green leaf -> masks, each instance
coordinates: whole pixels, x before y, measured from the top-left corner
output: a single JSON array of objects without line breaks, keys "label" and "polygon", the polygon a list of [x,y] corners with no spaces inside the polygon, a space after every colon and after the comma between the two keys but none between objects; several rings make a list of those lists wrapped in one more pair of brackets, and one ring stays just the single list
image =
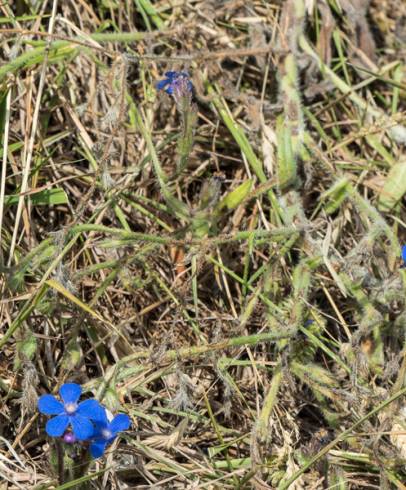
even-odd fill
[{"label": "green leaf", "polygon": [[[68,204],[68,198],[63,188],[52,188],[50,189],[46,189],[42,191],[28,195],[33,205],[51,205]],[[10,195],[5,197],[5,205],[7,206],[14,205],[18,204],[19,195]]]},{"label": "green leaf", "polygon": [[335,400],[336,396],[334,389],[336,389],[338,385],[337,380],[330,372],[317,364],[312,362],[304,364],[295,360],[291,363],[291,372],[311,388],[325,397]]},{"label": "green leaf", "polygon": [[103,403],[107,408],[109,410],[113,412],[115,412],[120,408],[120,404],[117,392],[113,389],[111,388],[107,388],[103,398]]},{"label": "green leaf", "polygon": [[383,188],[379,196],[378,205],[379,210],[384,211],[390,211],[402,198],[406,191],[406,159],[393,165],[388,174]]},{"label": "green leaf", "polygon": [[251,190],[253,182],[251,178],[241,184],[235,189],[227,194],[222,200],[219,205],[220,210],[226,206],[229,210],[234,209],[247,197]]},{"label": "green leaf", "polygon": [[36,352],[37,348],[37,340],[33,333],[30,330],[22,340],[17,342],[17,348],[19,355],[15,357],[14,368],[17,369],[21,366],[21,361],[24,359],[31,360]]},{"label": "green leaf", "polygon": [[164,27],[164,23],[158,14],[153,5],[149,0],[139,0],[139,4],[141,5],[145,12],[152,20],[158,29],[160,29]]},{"label": "green leaf", "polygon": [[78,298],[64,287],[64,286],[54,279],[47,279],[46,284],[64,296],[71,302],[90,315],[100,321],[104,321],[101,315],[94,310],[89,306]]},{"label": "green leaf", "polygon": [[347,178],[343,177],[335,183],[326,191],[320,196],[320,201],[325,202],[324,206],[324,210],[327,214],[331,214],[335,212],[342,204],[346,198],[348,194],[348,186],[349,182]]},{"label": "green leaf", "polygon": [[233,118],[229,109],[224,99],[221,98],[213,87],[208,84],[207,87],[208,95],[212,98],[212,102],[220,116],[231,133],[242,152],[245,156],[251,168],[261,182],[264,183],[268,180],[264,172],[262,163],[255,153],[248,139],[243,130]]},{"label": "green leaf", "polygon": [[[43,62],[47,46],[45,42],[43,46],[25,52],[8,62],[3,64],[0,68],[0,80],[2,80],[11,73],[14,73],[23,68],[27,68]],[[74,54],[78,53],[80,51],[75,46],[66,41],[55,41],[49,48],[49,54],[47,59],[48,63],[56,63],[64,60]]]},{"label": "green leaf", "polygon": [[36,351],[37,343],[36,338],[30,331],[30,334],[23,342],[20,347],[20,353],[24,354],[27,359],[32,359]]},{"label": "green leaf", "polygon": [[62,365],[63,369],[67,370],[71,370],[78,366],[82,357],[82,351],[78,343],[76,337],[75,339],[70,340],[65,348],[62,361]]}]

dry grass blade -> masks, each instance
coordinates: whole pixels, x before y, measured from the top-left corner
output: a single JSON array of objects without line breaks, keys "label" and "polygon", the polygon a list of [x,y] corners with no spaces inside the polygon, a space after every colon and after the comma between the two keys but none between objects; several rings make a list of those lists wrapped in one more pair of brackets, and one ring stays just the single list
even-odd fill
[{"label": "dry grass blade", "polygon": [[[378,489],[405,488],[406,256],[406,153],[405,3],[399,0],[272,0],[266,1],[164,0],[49,2],[0,2],[0,126],[1,132],[0,235],[0,489],[88,489],[111,490],[133,488],[206,489]],[[132,423],[99,449],[104,454],[94,460],[96,439],[71,442],[78,432],[44,415],[44,394],[55,393],[68,381],[83,386],[83,400],[95,398],[109,410],[117,424]]]}]

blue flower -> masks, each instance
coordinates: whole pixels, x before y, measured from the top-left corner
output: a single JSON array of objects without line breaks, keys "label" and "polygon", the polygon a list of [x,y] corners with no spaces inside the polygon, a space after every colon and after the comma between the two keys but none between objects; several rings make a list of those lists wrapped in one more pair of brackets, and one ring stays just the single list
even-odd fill
[{"label": "blue flower", "polygon": [[93,458],[100,458],[104,453],[106,448],[117,436],[118,432],[126,430],[130,427],[130,418],[124,414],[117,414],[110,422],[107,417],[106,410],[103,410],[103,415],[97,420],[95,420],[95,430],[90,446],[90,453]]},{"label": "blue flower", "polygon": [[406,245],[403,245],[401,249],[401,256],[404,263],[403,266],[406,267]]},{"label": "blue flower", "polygon": [[193,85],[190,80],[188,72],[184,71],[169,71],[164,74],[166,78],[156,83],[156,90],[163,90],[170,95],[173,95],[176,100],[183,96],[190,97],[192,93],[193,89]]},{"label": "blue flower", "polygon": [[66,383],[60,387],[59,393],[62,401],[57,400],[54,396],[49,394],[41,396],[38,401],[38,408],[40,412],[46,415],[57,415],[46,423],[46,431],[49,436],[56,437],[61,437],[70,425],[73,434],[77,440],[85,440],[91,438],[94,432],[93,419],[101,417],[104,411],[97,400],[93,399],[86,400],[79,403],[78,402],[82,392],[80,385],[73,383]]}]

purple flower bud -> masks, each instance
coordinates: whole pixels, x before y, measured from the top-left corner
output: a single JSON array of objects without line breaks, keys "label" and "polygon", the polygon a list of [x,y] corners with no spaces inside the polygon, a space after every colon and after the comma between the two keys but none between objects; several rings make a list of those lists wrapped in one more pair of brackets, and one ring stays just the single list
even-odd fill
[{"label": "purple flower bud", "polygon": [[190,99],[192,94],[192,88],[191,83],[187,74],[182,72],[172,83],[173,92],[173,96],[176,102],[177,102],[183,97]]},{"label": "purple flower bud", "polygon": [[75,436],[72,432],[66,432],[63,437],[63,441],[68,444],[74,444],[76,441],[77,440]]},{"label": "purple flower bud", "polygon": [[169,71],[164,74],[166,78],[158,82],[156,85],[157,90],[163,90],[173,97],[175,101],[179,106],[184,108],[190,105],[192,98],[193,86],[189,76],[188,72],[184,71]]}]

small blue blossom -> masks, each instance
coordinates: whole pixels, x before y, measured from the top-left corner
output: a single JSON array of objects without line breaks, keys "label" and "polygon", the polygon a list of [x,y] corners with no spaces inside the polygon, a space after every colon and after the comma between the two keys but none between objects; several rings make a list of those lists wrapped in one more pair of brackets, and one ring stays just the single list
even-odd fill
[{"label": "small blue blossom", "polygon": [[403,245],[401,249],[401,255],[403,262],[403,267],[406,267],[406,245]]},{"label": "small blue blossom", "polygon": [[108,445],[113,442],[119,432],[127,430],[130,426],[130,418],[124,414],[119,414],[110,420],[107,416],[106,410],[103,410],[102,416],[97,420],[95,420],[95,429],[93,437],[90,442],[90,453],[93,458],[98,458],[103,455],[107,446]]},{"label": "small blue blossom", "polygon": [[46,423],[46,431],[49,436],[56,437],[62,437],[69,426],[75,438],[80,441],[86,440],[92,437],[94,432],[93,419],[102,417],[103,409],[97,400],[93,399],[86,400],[79,403],[78,402],[82,392],[80,385],[73,383],[66,383],[60,387],[59,393],[62,401],[57,400],[53,395],[47,394],[40,397],[38,401],[38,408],[40,412],[46,415],[57,415]]},{"label": "small blue blossom", "polygon": [[170,95],[172,95],[177,102],[182,97],[186,97],[190,98],[192,94],[193,89],[193,85],[190,79],[188,72],[184,71],[169,71],[164,74],[166,78],[156,83],[156,90],[163,90]]}]

